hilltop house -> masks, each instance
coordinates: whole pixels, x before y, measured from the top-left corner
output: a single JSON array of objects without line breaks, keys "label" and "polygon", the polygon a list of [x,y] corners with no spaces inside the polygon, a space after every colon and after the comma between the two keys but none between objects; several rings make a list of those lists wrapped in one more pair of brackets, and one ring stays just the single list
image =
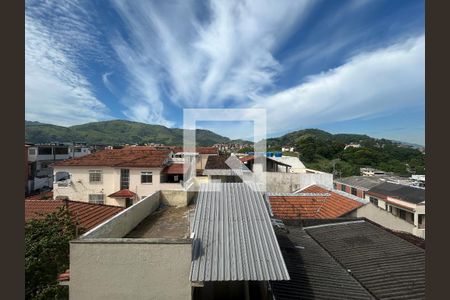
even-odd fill
[{"label": "hilltop house", "polygon": [[183,171],[182,163],[178,166],[173,166],[169,150],[159,150],[149,147],[128,147],[121,149],[109,149],[101,151],[82,157],[70,159],[53,164],[55,178],[69,178],[64,180],[55,181],[53,187],[55,199],[63,197],[73,200],[127,207],[153,193],[160,190],[179,190],[183,189],[182,181]]}]

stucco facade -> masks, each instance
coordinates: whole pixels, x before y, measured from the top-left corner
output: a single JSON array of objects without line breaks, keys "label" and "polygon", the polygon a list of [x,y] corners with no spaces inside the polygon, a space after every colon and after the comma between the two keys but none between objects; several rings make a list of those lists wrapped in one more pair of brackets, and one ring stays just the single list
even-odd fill
[{"label": "stucco facade", "polygon": [[[107,197],[107,196],[120,190],[120,178],[121,168],[107,167],[66,166],[60,167],[55,165],[53,173],[64,172],[70,173],[70,180],[62,182],[55,182],[53,188],[55,198],[59,196],[66,196],[71,200],[83,201],[88,202],[90,194],[104,195],[104,204],[119,206],[125,206],[125,199]],[[161,168],[122,168],[123,169],[129,169],[129,190],[137,194],[135,201],[139,200],[159,190],[181,190],[183,186],[179,183],[161,183]],[[95,170],[101,171],[101,182],[90,182],[89,177],[90,172]],[[152,172],[152,183],[141,183],[141,172]]]}]

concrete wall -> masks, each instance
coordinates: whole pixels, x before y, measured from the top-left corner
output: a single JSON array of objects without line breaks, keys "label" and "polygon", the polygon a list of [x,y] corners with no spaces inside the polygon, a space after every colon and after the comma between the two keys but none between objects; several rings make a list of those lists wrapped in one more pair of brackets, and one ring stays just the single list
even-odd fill
[{"label": "concrete wall", "polygon": [[189,192],[177,190],[163,190],[159,193],[161,193],[161,203],[162,203],[169,206],[173,206],[180,207],[187,206],[196,194],[195,192]]},{"label": "concrete wall", "polygon": [[134,228],[145,218],[159,207],[160,203],[160,192],[158,191],[126,209],[105,222],[99,225],[82,235],[80,239],[95,238],[120,238],[126,235]]},{"label": "concrete wall", "polygon": [[191,287],[189,279],[191,260],[191,240],[165,241],[149,239],[101,239],[87,241],[79,240],[70,242],[70,276],[69,295],[71,300],[86,299],[95,300],[106,299],[111,300],[138,299],[191,299]]},{"label": "concrete wall", "polygon": [[[54,167],[54,173],[64,171],[71,173],[71,184],[66,187],[58,186],[57,182],[53,185],[54,197],[59,195],[63,196],[67,196],[72,200],[89,202],[89,194],[105,194],[105,204],[119,206],[125,206],[124,199],[119,199],[107,197],[109,195],[120,190],[120,168],[104,167]],[[127,168],[130,170],[129,189],[137,194],[139,199],[152,194],[157,191],[164,189],[182,189],[182,185],[178,183],[160,183],[160,173],[161,169],[155,168]],[[102,170],[102,183],[89,183],[89,170]],[[152,183],[141,183],[141,172],[152,172]]]},{"label": "concrete wall", "polygon": [[363,217],[368,219],[380,225],[393,230],[406,232],[413,233],[414,225],[406,221],[375,205],[371,203],[365,205],[350,213],[350,217],[357,217],[355,218]]},{"label": "concrete wall", "polygon": [[292,192],[306,187],[313,184],[317,184],[325,186],[329,188],[333,188],[333,175],[328,173],[289,173],[271,172],[267,172],[266,185],[267,191],[272,192]]}]

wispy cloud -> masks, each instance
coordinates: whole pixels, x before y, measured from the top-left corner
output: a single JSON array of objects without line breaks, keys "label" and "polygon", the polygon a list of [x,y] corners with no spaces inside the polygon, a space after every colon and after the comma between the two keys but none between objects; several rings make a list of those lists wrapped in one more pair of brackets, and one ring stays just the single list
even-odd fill
[{"label": "wispy cloud", "polygon": [[[271,53],[288,34],[299,21],[306,10],[309,1],[211,1],[206,7],[200,7],[196,1],[169,2],[156,4],[148,1],[114,1],[114,7],[126,25],[128,39],[118,38],[112,42],[113,47],[134,81],[138,80],[146,82],[134,85],[133,91],[143,96],[142,101],[147,101],[157,114],[161,113],[158,108],[162,95],[166,96],[175,104],[181,107],[219,107],[230,101],[237,102],[248,99],[248,95],[256,94],[263,88],[272,83],[280,66]],[[204,18],[198,18],[200,9]]]},{"label": "wispy cloud", "polygon": [[[81,52],[73,50],[83,48],[90,49],[95,43],[95,37],[90,33],[86,21],[87,15],[77,8],[76,3],[60,3],[54,6],[48,2],[27,1],[27,6],[25,20],[25,86],[26,109],[25,114],[26,119],[63,125],[71,125],[108,118],[108,110],[104,103],[96,97],[93,87],[81,71],[81,65],[84,60],[80,59]],[[95,59],[95,51],[90,50],[84,53]],[[43,16],[48,17],[45,24],[40,20]],[[49,10],[53,12],[53,19],[48,16]],[[74,11],[76,17],[71,17]]]},{"label": "wispy cloud", "polygon": [[254,107],[267,108],[271,125],[270,130],[274,132],[279,131],[314,126],[321,124],[354,119],[375,117],[381,114],[424,105],[424,61],[425,45],[424,36],[420,36],[371,52],[360,54],[352,58],[346,63],[334,69],[310,77],[305,83],[266,97],[259,96],[254,98]]}]

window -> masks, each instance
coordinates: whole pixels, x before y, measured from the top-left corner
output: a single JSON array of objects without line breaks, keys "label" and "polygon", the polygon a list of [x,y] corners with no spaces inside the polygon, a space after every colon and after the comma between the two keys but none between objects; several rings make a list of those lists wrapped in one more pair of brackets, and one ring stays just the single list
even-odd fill
[{"label": "window", "polygon": [[351,194],[357,196],[357,189],[353,187],[351,189]]},{"label": "window", "polygon": [[128,189],[129,187],[129,169],[121,169],[120,178],[120,189]]},{"label": "window", "polygon": [[90,170],[89,173],[89,182],[92,183],[101,183],[102,181],[102,171],[100,170]]},{"label": "window", "polygon": [[373,197],[369,197],[370,202],[373,203],[373,204],[378,206],[378,199]]},{"label": "window", "polygon": [[399,217],[405,220],[406,220],[406,212],[404,210],[398,209],[399,215]]},{"label": "window", "polygon": [[39,147],[38,150],[38,154],[41,155],[52,155],[52,148],[50,147]]},{"label": "window", "polygon": [[29,153],[28,151],[29,155],[36,155],[36,149],[34,148],[29,149]]},{"label": "window", "polygon": [[80,153],[82,149],[80,148],[76,148],[75,147],[74,152]]},{"label": "window", "polygon": [[337,184],[335,183],[333,183],[333,188],[336,189],[337,189]]},{"label": "window", "polygon": [[61,155],[68,154],[68,148],[66,147],[57,147],[55,148],[54,149],[55,155]]},{"label": "window", "polygon": [[341,191],[344,191],[345,193],[346,189],[346,186],[342,184],[341,187]]},{"label": "window", "polygon": [[104,194],[89,194],[89,203],[102,204],[104,203]]},{"label": "window", "polygon": [[145,184],[146,183],[152,183],[152,172],[141,172],[141,183]]}]

